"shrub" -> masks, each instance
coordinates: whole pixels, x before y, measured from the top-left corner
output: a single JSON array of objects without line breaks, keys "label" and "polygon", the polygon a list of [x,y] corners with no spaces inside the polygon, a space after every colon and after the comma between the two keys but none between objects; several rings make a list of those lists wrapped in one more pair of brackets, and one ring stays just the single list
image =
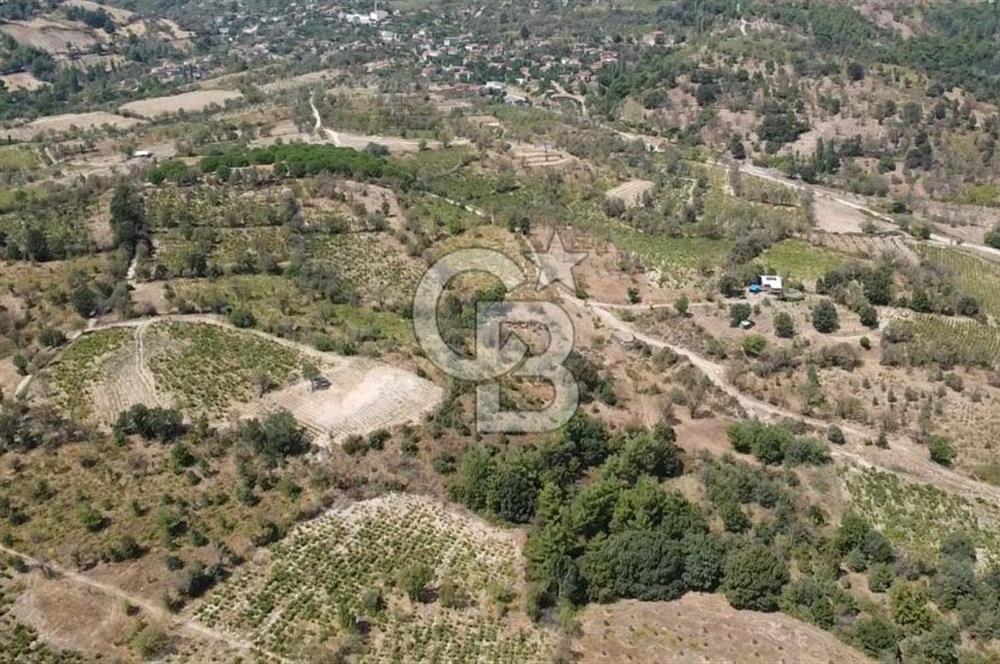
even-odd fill
[{"label": "shrub", "polygon": [[786,566],[772,551],[760,544],[752,544],[745,547],[734,549],[727,558],[724,569],[724,577],[722,589],[733,608],[763,611],[775,611],[778,607],[778,600],[784,586],[789,581],[789,574]]},{"label": "shrub", "polygon": [[513,463],[504,463],[493,478],[488,489],[487,499],[488,507],[497,517],[512,523],[526,523],[532,519],[535,512],[540,485],[539,479],[531,466],[518,460]]},{"label": "shrub", "polygon": [[51,348],[57,347],[63,345],[66,341],[66,337],[59,329],[52,327],[46,327],[39,332],[39,341],[45,346]]},{"label": "shrub", "polygon": [[255,327],[256,323],[256,318],[250,311],[241,308],[237,308],[230,311],[227,315],[227,320],[236,327],[242,329]]},{"label": "shrub", "polygon": [[842,430],[838,425],[831,425],[828,430],[827,435],[828,442],[839,445],[845,444],[846,439]]},{"label": "shrub", "polygon": [[892,566],[888,564],[881,563],[872,566],[868,573],[868,587],[871,592],[880,593],[886,592],[891,586],[895,576]]},{"label": "shrub", "polygon": [[104,515],[87,505],[80,505],[78,509],[78,515],[81,522],[85,529],[91,533],[95,533],[104,529],[111,522]]},{"label": "shrub", "polygon": [[675,477],[681,473],[682,466],[678,450],[674,442],[672,429],[666,427],[650,433],[643,432],[630,437],[617,457],[608,462],[608,474],[632,482],[642,475],[650,475],[657,478]]},{"label": "shrub", "polygon": [[767,346],[767,340],[761,335],[754,334],[746,337],[743,342],[742,347],[744,354],[753,358],[759,357],[763,352]]},{"label": "shrub", "polygon": [[753,311],[749,303],[735,303],[730,305],[729,313],[730,317],[730,325],[734,328],[739,327],[742,322],[750,319],[752,312]]},{"label": "shrub", "polygon": [[815,329],[822,333],[830,333],[839,329],[839,319],[836,307],[830,299],[824,299],[813,308],[812,315],[812,322]]},{"label": "shrub", "polygon": [[409,598],[414,601],[422,601],[424,597],[427,586],[433,578],[434,572],[432,568],[425,564],[411,564],[401,570],[398,579],[399,586],[404,590]]},{"label": "shrub", "polygon": [[159,627],[150,625],[141,628],[132,637],[130,641],[130,645],[133,650],[140,658],[147,659],[152,658],[162,653],[166,648],[169,643],[168,635]]},{"label": "shrub", "polygon": [[342,444],[342,448],[348,455],[365,454],[368,450],[368,446],[366,440],[361,435],[355,434],[351,434],[345,438]]},{"label": "shrub", "polygon": [[950,466],[953,462],[956,456],[956,452],[948,440],[941,436],[931,436],[928,441],[928,445],[931,460],[943,466]]},{"label": "shrub", "polygon": [[304,430],[288,410],[280,410],[267,416],[264,420],[252,419],[243,423],[237,431],[237,439],[250,446],[256,453],[273,460],[285,457],[303,454],[309,450],[309,441]]},{"label": "shrub", "polygon": [[961,660],[958,650],[961,640],[959,630],[950,624],[940,623],[927,632],[904,640],[900,645],[903,661],[912,662],[934,662],[940,664],[958,664]]},{"label": "shrub", "polygon": [[774,318],[774,327],[776,335],[780,338],[791,338],[795,336],[796,332],[793,320],[790,314],[782,311],[777,313]]},{"label": "shrub", "polygon": [[711,592],[715,591],[721,582],[726,555],[725,547],[718,537],[708,533],[693,533],[686,536],[683,541],[685,552],[683,580],[686,586],[692,590]]},{"label": "shrub", "polygon": [[780,425],[770,425],[762,423],[758,420],[748,420],[730,425],[727,434],[735,450],[742,453],[750,453],[765,464],[774,465],[786,462],[792,465],[806,463],[817,465],[829,462],[829,453],[820,441],[813,439],[796,439],[790,430]]},{"label": "shrub", "polygon": [[878,327],[879,323],[877,311],[871,304],[865,303],[857,310],[861,323],[867,327],[873,329]]},{"label": "shrub", "polygon": [[451,579],[446,579],[440,583],[438,590],[438,600],[443,607],[448,608],[464,608],[469,602],[469,598],[460,584]]},{"label": "shrub", "polygon": [[753,524],[740,506],[734,502],[727,502],[719,507],[719,513],[726,531],[734,533],[742,533],[748,531]]},{"label": "shrub", "polygon": [[151,408],[141,404],[136,404],[127,410],[120,413],[113,427],[116,434],[123,435],[138,435],[147,440],[158,440],[162,442],[168,442],[176,439],[184,432],[183,417],[179,410],[156,407]]},{"label": "shrub", "polygon": [[1000,224],[996,224],[991,230],[987,232],[984,238],[984,242],[989,246],[996,249],[1000,249]]},{"label": "shrub", "polygon": [[377,450],[382,450],[386,441],[390,439],[391,435],[389,431],[383,428],[372,432],[368,435],[367,444],[370,449]]},{"label": "shrub", "polygon": [[457,460],[453,453],[444,452],[437,455],[432,459],[432,467],[437,473],[445,475],[454,473],[457,467]]},{"label": "shrub", "polygon": [[882,618],[875,617],[860,620],[857,624],[855,635],[859,646],[871,656],[876,657],[883,653],[888,653],[894,661],[900,636],[894,625]]},{"label": "shrub", "polygon": [[586,579],[590,596],[595,600],[604,601],[619,597],[653,601],[669,600],[679,597],[686,590],[683,579],[684,569],[684,548],[680,542],[659,531],[635,531],[611,535],[607,538],[594,540],[585,554],[581,563],[581,571]]},{"label": "shrub", "polygon": [[791,465],[800,465],[804,464],[813,465],[822,465],[830,462],[830,456],[826,446],[820,441],[814,438],[795,438],[786,447],[785,452],[784,463]]},{"label": "shrub", "polygon": [[108,547],[107,554],[107,558],[112,562],[122,562],[136,559],[142,556],[145,551],[143,547],[139,545],[131,535],[124,535],[113,544]]}]

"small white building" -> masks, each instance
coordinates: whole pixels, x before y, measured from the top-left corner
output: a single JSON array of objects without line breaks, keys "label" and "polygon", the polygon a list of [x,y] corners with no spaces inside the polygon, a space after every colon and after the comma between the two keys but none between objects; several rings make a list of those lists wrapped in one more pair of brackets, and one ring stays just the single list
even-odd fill
[{"label": "small white building", "polygon": [[152,151],[140,149],[135,151],[132,156],[133,158],[140,159],[150,159],[154,157],[154,153]]},{"label": "small white building", "polygon": [[763,291],[778,294],[783,293],[783,277],[776,275],[761,275],[760,279],[761,283],[761,287]]}]

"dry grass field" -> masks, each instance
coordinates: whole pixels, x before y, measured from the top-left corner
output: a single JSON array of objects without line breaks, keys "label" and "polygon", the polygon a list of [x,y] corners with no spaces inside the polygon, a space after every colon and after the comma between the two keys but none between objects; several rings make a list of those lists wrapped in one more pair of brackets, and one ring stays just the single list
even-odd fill
[{"label": "dry grass field", "polygon": [[38,79],[30,73],[26,72],[20,72],[0,76],[0,81],[8,91],[24,90],[31,91],[36,91],[50,84],[46,82]]},{"label": "dry grass field", "polygon": [[153,119],[183,111],[190,113],[195,113],[203,111],[214,105],[223,106],[227,101],[242,99],[243,95],[238,92],[226,90],[199,90],[165,97],[156,97],[127,103],[120,107],[120,111],[137,115],[149,119]]},{"label": "dry grass field", "polygon": [[8,140],[21,141],[29,141],[43,134],[61,134],[75,131],[100,128],[106,126],[116,129],[128,129],[142,123],[142,121],[134,118],[130,118],[102,111],[84,113],[76,113],[44,117],[20,126],[0,129],[0,136]]}]

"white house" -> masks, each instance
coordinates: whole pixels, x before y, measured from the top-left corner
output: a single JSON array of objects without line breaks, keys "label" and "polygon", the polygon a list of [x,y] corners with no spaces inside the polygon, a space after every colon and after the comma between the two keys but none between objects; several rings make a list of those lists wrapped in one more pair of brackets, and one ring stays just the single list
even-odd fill
[{"label": "white house", "polygon": [[780,294],[783,290],[783,279],[781,276],[773,275],[761,275],[760,279],[762,290],[773,293]]}]

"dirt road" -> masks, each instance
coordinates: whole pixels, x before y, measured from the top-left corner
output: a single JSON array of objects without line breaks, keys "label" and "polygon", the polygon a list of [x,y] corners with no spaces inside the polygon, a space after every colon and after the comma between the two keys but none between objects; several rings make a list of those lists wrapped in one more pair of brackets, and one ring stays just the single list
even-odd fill
[{"label": "dirt road", "polygon": [[263,653],[268,657],[281,662],[291,661],[263,650],[253,644],[211,628],[195,620],[176,615],[142,597],[125,591],[113,585],[102,582],[55,563],[38,559],[5,546],[0,545],[0,553],[18,558],[47,575],[56,575],[74,584],[94,590],[113,598],[126,601],[146,612],[149,617],[160,623],[181,629],[193,636],[223,643],[231,648],[249,653]]},{"label": "dirt road", "polygon": [[336,148],[341,146],[339,134],[331,129],[326,128],[323,124],[321,115],[316,105],[313,97],[310,97],[310,105],[315,119],[314,132],[320,134],[325,134]]},{"label": "dirt road", "polygon": [[[878,438],[878,432],[871,428],[851,423],[838,423],[841,429],[852,438],[849,445],[831,447],[831,455],[835,458],[864,467],[882,468],[897,473],[914,481],[931,484],[972,499],[983,498],[1000,503],[1000,488],[976,480],[931,462],[926,449],[905,438],[890,438],[891,450],[885,450],[864,443]],[[622,320],[604,306],[565,295],[564,301],[593,315],[610,329],[629,335],[653,348],[667,349],[684,358],[700,371],[719,389],[734,399],[749,415],[768,420],[796,419],[824,432],[832,422],[811,417],[767,403],[744,393],[728,380],[726,367],[687,348],[644,333],[631,324]]]}]

